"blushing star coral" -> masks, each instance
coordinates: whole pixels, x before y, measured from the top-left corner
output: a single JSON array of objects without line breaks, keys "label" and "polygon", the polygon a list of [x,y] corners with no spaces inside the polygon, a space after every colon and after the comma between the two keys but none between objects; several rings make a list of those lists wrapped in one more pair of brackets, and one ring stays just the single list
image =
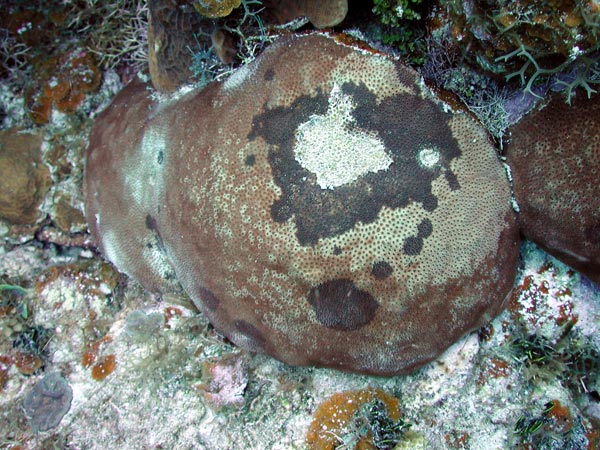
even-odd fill
[{"label": "blushing star coral", "polygon": [[596,283],[600,283],[600,198],[598,194],[598,179],[600,172],[600,95],[588,99],[583,95],[574,98],[569,106],[561,96],[556,95],[544,108],[528,115],[510,129],[512,137],[507,147],[507,159],[512,169],[515,195],[520,207],[519,222],[524,235],[554,256],[587,276]]},{"label": "blushing star coral", "polygon": [[389,375],[408,372],[434,359],[461,336],[487,322],[502,310],[513,283],[517,257],[517,231],[508,181],[483,128],[466,114],[451,112],[424,87],[415,71],[386,56],[353,48],[326,34],[281,38],[252,63],[241,68],[224,82],[217,82],[165,102],[154,101],[146,84],[135,83],[124,89],[97,120],[90,138],[86,171],[86,212],[90,228],[106,258],[154,292],[168,292],[182,287],[220,332],[242,348],[265,353],[290,364],[323,366],[356,372]]}]

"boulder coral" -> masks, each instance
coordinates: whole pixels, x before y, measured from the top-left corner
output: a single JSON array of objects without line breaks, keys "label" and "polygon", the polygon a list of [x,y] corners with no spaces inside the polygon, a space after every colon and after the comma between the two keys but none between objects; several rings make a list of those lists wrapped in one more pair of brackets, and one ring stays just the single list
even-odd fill
[{"label": "boulder coral", "polygon": [[166,292],[181,286],[218,329],[240,347],[270,355],[289,364],[322,366],[363,373],[389,375],[408,372],[435,358],[462,335],[484,324],[502,310],[515,278],[518,236],[508,180],[483,129],[467,114],[453,112],[433,97],[413,70],[388,57],[350,46],[325,34],[281,38],[252,63],[239,69],[229,78],[160,102],[153,99],[148,86],[139,82],[126,87],[97,119],[90,138],[85,178],[87,220],[103,254],[119,268],[153,291]]},{"label": "boulder coral", "polygon": [[227,17],[232,11],[234,9],[240,6],[242,0],[196,0],[193,2],[193,6],[201,15],[211,18]]},{"label": "boulder coral", "polygon": [[596,95],[589,99],[584,96],[578,96],[568,105],[561,96],[557,95],[543,109],[528,115],[510,129],[512,137],[507,147],[507,159],[512,169],[515,195],[520,208],[519,223],[524,235],[555,256],[600,284],[600,197],[598,193],[598,180],[600,176],[600,96]]},{"label": "boulder coral", "polygon": [[264,0],[267,18],[271,18],[276,22],[282,24],[293,20],[305,15],[315,28],[324,28],[336,26],[344,20],[348,12],[348,0]]},{"label": "boulder coral", "polygon": [[148,5],[149,10],[148,19],[148,68],[154,88],[162,92],[172,92],[185,83],[192,77],[192,53],[190,49],[196,48],[198,44],[194,34],[199,30],[207,28],[208,19],[202,17],[191,7],[185,8],[181,5],[161,0],[149,0]]}]

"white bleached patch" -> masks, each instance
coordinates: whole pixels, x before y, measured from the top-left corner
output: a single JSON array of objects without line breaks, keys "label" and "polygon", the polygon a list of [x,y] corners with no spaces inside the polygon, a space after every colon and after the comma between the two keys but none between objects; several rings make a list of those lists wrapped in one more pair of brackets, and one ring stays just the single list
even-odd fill
[{"label": "white bleached patch", "polygon": [[421,166],[428,168],[433,168],[439,162],[440,158],[440,153],[438,149],[432,148],[424,148],[418,152],[418,160]]},{"label": "white bleached patch", "polygon": [[248,64],[242,66],[235,71],[224,81],[223,85],[223,89],[226,91],[232,90],[237,88],[248,78],[254,73],[254,64]]},{"label": "white bleached patch", "polygon": [[324,189],[332,189],[349,183],[370,172],[375,172],[387,169],[394,160],[386,153],[384,145],[376,132],[367,132],[359,129],[351,113],[355,107],[351,96],[343,93],[339,85],[335,83],[330,94],[328,112],[324,115],[312,115],[308,121],[300,125],[296,131],[295,158],[303,167],[316,175],[319,186]]},{"label": "white bleached patch", "polygon": [[104,229],[106,230],[102,230],[102,235],[104,250],[106,256],[119,270],[123,270],[124,265],[121,257],[122,253],[120,246],[120,241],[117,237],[114,232],[109,229]]},{"label": "white bleached patch", "polygon": [[124,178],[128,191],[136,205],[145,208],[153,203],[154,193],[157,174],[156,171],[156,166],[153,162],[157,161],[158,157],[161,152],[166,153],[167,145],[166,134],[161,126],[153,125],[148,127],[142,138],[142,142],[136,150],[135,155],[127,164],[132,166],[124,172]]}]

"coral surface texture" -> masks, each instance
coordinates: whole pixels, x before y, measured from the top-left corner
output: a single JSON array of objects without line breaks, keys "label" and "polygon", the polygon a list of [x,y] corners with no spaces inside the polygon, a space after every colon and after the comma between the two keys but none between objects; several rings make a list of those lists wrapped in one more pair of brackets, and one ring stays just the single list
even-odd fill
[{"label": "coral surface texture", "polygon": [[514,280],[518,250],[516,224],[511,206],[508,180],[483,129],[466,114],[450,112],[421,85],[417,73],[392,59],[349,47],[323,34],[281,39],[251,64],[240,69],[224,83],[216,83],[169,101],[155,102],[144,84],[129,85],[97,120],[90,139],[86,178],[88,221],[103,253],[122,270],[153,291],[167,292],[177,287],[176,279],[216,327],[240,347],[269,354],[292,365],[315,365],[373,374],[404,373],[433,359],[465,333],[479,327],[501,311]]},{"label": "coral surface texture", "polygon": [[569,106],[560,96],[556,96],[546,107],[527,116],[511,129],[512,139],[507,148],[507,156],[513,172],[515,194],[520,206],[519,222],[524,235],[541,246],[555,256],[600,284],[600,197],[598,193],[598,180],[600,173],[600,96],[596,95],[589,99],[581,95]]}]

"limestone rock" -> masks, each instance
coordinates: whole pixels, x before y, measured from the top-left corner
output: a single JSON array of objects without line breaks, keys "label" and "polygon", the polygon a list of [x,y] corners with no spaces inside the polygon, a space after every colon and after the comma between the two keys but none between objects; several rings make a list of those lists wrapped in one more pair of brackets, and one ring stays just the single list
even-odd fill
[{"label": "limestone rock", "polygon": [[39,209],[51,184],[50,172],[47,166],[41,162],[41,152],[42,136],[37,133],[22,132],[16,129],[7,130],[0,131],[0,218],[4,219],[13,224],[21,225],[34,223],[40,216]]}]

